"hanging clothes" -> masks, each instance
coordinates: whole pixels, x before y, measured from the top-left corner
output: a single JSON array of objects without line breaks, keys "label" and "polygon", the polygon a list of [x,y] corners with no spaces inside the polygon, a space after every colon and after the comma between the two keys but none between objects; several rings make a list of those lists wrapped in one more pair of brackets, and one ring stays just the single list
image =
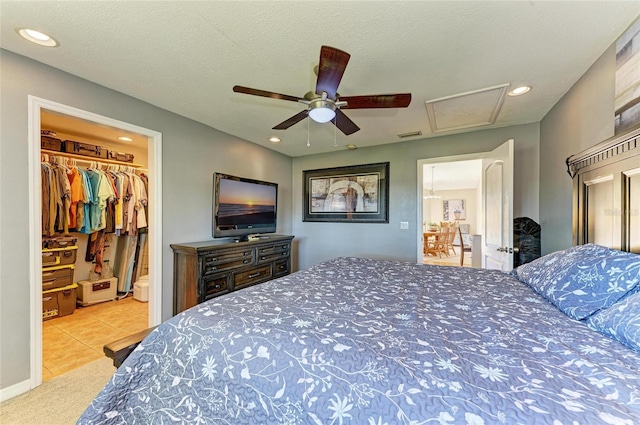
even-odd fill
[{"label": "hanging clothes", "polygon": [[118,292],[130,292],[133,288],[133,284],[140,276],[143,270],[148,275],[148,241],[147,237],[148,215],[148,176],[137,174],[132,167],[108,166],[106,170],[100,168],[99,163],[91,162],[88,168],[79,167],[67,158],[55,156],[51,156],[51,161],[41,162],[42,204],[42,234],[48,236],[61,232],[67,233],[73,231],[90,235],[85,257],[86,261],[95,262],[95,271],[99,273],[103,266],[102,259],[104,254],[106,234],[113,233],[121,237],[117,240],[114,273],[118,278]]},{"label": "hanging clothes", "polygon": [[133,271],[135,263],[136,250],[138,241],[138,235],[124,235],[119,238],[116,253],[116,261],[114,265],[114,274],[118,279],[118,292],[131,292],[133,285]]}]

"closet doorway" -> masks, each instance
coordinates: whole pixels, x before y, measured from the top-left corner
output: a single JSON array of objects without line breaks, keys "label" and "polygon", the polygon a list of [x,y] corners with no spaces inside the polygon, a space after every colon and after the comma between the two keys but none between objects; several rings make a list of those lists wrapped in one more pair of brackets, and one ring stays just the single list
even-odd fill
[{"label": "closet doorway", "polygon": [[[64,345],[66,337],[79,347],[81,353],[90,344],[80,336],[91,332],[86,328],[94,326],[94,334],[102,332],[108,340],[110,332],[120,326],[126,331],[127,318],[138,321],[129,333],[137,331],[139,327],[159,325],[161,317],[161,134],[157,132],[57,103],[29,96],[29,143],[30,253],[32,266],[30,271],[31,299],[31,388],[36,387],[52,375],[43,366],[43,349],[47,348],[47,360],[51,360],[51,346],[44,347],[43,339],[45,326],[47,346],[59,336],[58,345]],[[79,167],[98,164],[90,164],[91,159],[73,155],[42,150],[40,138],[41,130],[50,130],[60,133],[61,139],[73,140],[101,146],[111,150],[132,153],[134,157],[134,164],[126,170],[137,176],[148,178],[147,195],[148,201],[147,212],[146,255],[140,254],[133,273],[125,286],[118,284],[118,300],[95,304],[92,290],[85,288],[77,288],[78,294],[84,289],[85,303],[67,317],[57,317],[43,323],[43,276],[42,237],[44,232],[42,222],[41,159],[51,160],[50,155],[59,160],[76,159]],[[91,235],[71,232],[70,236],[77,239],[77,244],[74,282],[88,280],[92,264],[85,261],[89,255],[87,247]],[[103,260],[110,260],[111,267],[116,266],[125,255],[122,250],[124,236],[107,235]],[[148,296],[146,290],[142,299],[149,299],[144,302],[132,298],[134,282],[144,273],[148,274]],[[125,166],[117,162],[118,158],[94,159],[105,169],[107,164]],[[86,363],[95,360],[101,342],[94,338],[93,353],[89,353]],[[114,135],[127,136],[135,140],[129,145],[121,144]],[[114,323],[109,323],[109,316],[114,318]],[[76,331],[76,338],[69,338]],[[80,360],[75,366],[82,365]]]}]

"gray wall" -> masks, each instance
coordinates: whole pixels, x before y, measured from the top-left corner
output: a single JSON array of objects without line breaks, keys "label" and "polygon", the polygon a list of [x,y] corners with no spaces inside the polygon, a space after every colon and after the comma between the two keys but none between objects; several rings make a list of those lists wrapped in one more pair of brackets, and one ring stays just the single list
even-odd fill
[{"label": "gray wall", "polygon": [[572,180],[567,173],[565,162],[566,158],[605,140],[614,135],[615,57],[615,43],[602,55],[580,79],[550,111],[540,123],[540,222],[542,230],[541,246],[543,254],[566,248],[572,245]]},{"label": "gray wall", "polygon": [[[514,177],[514,216],[528,216],[537,221],[538,216],[538,158],[539,124],[530,124],[420,140],[347,151],[293,158],[293,231],[299,246],[298,252],[300,268],[306,268],[321,261],[339,256],[358,256],[402,260],[415,262],[417,250],[417,206],[419,201],[417,193],[417,161],[421,159],[485,152],[492,150],[507,140],[513,138],[515,142]],[[341,166],[383,162],[390,161],[390,200],[388,224],[336,223],[302,222],[303,185],[303,171]],[[400,221],[409,221],[409,230],[400,230]]]},{"label": "gray wall", "polygon": [[[162,132],[163,152],[163,318],[170,317],[172,294],[172,256],[169,243],[210,239],[211,174],[217,171],[278,182],[280,186],[278,230],[296,235],[297,268],[304,268],[339,255],[348,255],[416,261],[417,191],[417,160],[489,151],[511,137],[515,142],[514,216],[528,216],[541,223],[543,254],[571,245],[571,201],[572,181],[565,172],[564,158],[612,136],[615,69],[615,50],[612,46],[539,123],[427,139],[390,145],[292,159],[95,84],[6,51],[0,50],[0,285],[0,388],[6,388],[29,378],[29,254],[28,250],[27,115],[27,94],[33,95]],[[390,161],[390,224],[302,223],[302,170]],[[410,221],[410,230],[400,230],[399,221]]]},{"label": "gray wall", "polygon": [[276,182],[280,184],[278,230],[282,233],[291,233],[291,158],[242,140],[130,97],[4,50],[0,50],[1,100],[0,129],[0,255],[0,387],[5,388],[28,379],[30,375],[29,352],[29,298],[39,294],[29,294],[28,199],[28,148],[27,95],[33,95],[161,132],[163,136],[163,224],[162,259],[163,319],[170,317],[172,302],[172,279],[173,261],[169,243],[211,239],[211,210],[212,172],[217,171]]}]

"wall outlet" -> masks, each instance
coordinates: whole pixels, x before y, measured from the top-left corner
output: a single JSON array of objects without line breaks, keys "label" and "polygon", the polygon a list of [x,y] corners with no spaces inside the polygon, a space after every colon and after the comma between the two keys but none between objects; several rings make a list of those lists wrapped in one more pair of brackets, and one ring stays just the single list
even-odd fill
[{"label": "wall outlet", "polygon": [[401,230],[405,230],[409,229],[409,222],[405,221],[401,221],[400,224],[400,228]]}]

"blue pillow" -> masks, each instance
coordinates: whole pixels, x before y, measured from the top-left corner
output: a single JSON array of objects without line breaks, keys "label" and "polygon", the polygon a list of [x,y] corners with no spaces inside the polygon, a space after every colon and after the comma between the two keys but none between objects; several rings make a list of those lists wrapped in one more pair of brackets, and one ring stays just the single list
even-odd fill
[{"label": "blue pillow", "polygon": [[640,291],[626,297],[607,309],[599,312],[590,317],[587,323],[589,327],[597,331],[613,338],[633,349],[640,352]]},{"label": "blue pillow", "polygon": [[575,319],[582,320],[600,310],[611,306],[640,284],[640,255],[625,252],[593,244],[573,246],[565,250],[552,253],[516,268],[512,273],[521,281],[527,284],[569,316]]}]

